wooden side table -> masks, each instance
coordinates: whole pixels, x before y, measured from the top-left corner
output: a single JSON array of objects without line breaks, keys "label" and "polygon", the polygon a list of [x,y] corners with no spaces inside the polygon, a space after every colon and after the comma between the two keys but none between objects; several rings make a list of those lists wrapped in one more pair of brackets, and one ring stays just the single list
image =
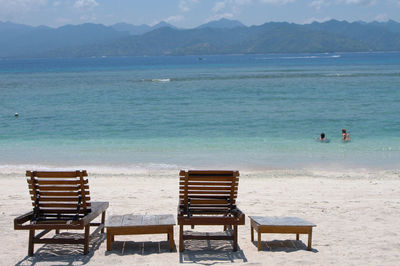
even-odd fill
[{"label": "wooden side table", "polygon": [[167,235],[171,252],[174,248],[174,234],[173,229],[175,222],[173,215],[137,215],[128,214],[124,215],[113,215],[106,221],[105,225],[107,232],[107,251],[111,251],[111,243],[114,242],[114,235],[127,235],[150,234],[167,234]]},{"label": "wooden side table", "polygon": [[299,240],[299,234],[308,234],[308,250],[311,250],[312,232],[312,228],[316,226],[316,225],[305,220],[295,217],[273,217],[253,216],[249,216],[251,224],[251,241],[254,241],[254,230],[258,231],[258,251],[262,250],[261,249],[261,233],[286,234],[296,234],[296,240]]}]

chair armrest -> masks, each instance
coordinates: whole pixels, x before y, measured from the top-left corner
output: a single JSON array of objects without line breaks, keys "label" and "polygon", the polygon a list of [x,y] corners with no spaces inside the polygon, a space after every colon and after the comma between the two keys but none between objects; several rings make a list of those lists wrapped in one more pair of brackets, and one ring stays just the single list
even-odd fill
[{"label": "chair armrest", "polygon": [[245,223],[245,215],[241,210],[236,207],[232,210],[232,215],[233,213],[235,217],[238,218],[239,222],[239,223],[244,225]]},{"label": "chair armrest", "polygon": [[178,204],[177,210],[178,216],[180,216],[184,215],[185,211],[184,213],[184,207],[182,205]]},{"label": "chair armrest", "polygon": [[84,226],[88,224],[94,219],[105,211],[109,207],[109,203],[107,202],[92,202],[92,205],[91,212],[86,215],[81,219],[75,222],[82,224]]},{"label": "chair armrest", "polygon": [[33,217],[33,211],[31,211],[15,218],[14,221],[14,230],[23,229],[23,224],[27,222],[27,221],[31,221]]}]

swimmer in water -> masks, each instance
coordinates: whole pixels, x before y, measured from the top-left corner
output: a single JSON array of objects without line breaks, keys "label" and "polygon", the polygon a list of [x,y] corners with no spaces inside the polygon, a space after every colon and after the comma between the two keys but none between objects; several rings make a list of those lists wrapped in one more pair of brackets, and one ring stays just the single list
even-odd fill
[{"label": "swimmer in water", "polygon": [[328,143],[329,141],[330,140],[326,138],[325,133],[321,133],[320,137],[316,139],[321,142],[325,142]]},{"label": "swimmer in water", "polygon": [[350,141],[350,135],[351,134],[347,133],[346,129],[342,129],[342,141],[343,141],[345,142]]}]

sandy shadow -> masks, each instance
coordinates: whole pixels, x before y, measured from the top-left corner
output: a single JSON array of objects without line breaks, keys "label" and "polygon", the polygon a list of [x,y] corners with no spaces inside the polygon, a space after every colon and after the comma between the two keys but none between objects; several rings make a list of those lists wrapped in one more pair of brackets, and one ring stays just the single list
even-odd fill
[{"label": "sandy shadow", "polygon": [[205,265],[211,265],[220,263],[225,262],[232,262],[242,263],[247,262],[247,258],[246,258],[242,249],[238,245],[238,249],[235,253],[233,250],[232,241],[222,240],[185,240],[185,250],[179,253],[180,259],[180,263],[193,263]]},{"label": "sandy shadow", "polygon": [[121,255],[119,256],[128,255],[146,255],[166,253],[176,252],[176,246],[173,251],[170,251],[169,245],[169,241],[158,241],[154,242],[150,241],[143,242],[125,241],[114,241],[111,247],[111,251],[106,251],[105,254],[107,256],[112,254]]},{"label": "sandy shadow", "polygon": [[[83,265],[88,263],[93,256],[96,250],[98,250],[101,244],[106,238],[106,234],[96,234],[91,240],[89,244],[89,252],[87,255],[83,255],[83,245],[54,244],[35,244],[35,252],[33,256],[27,256],[23,259],[14,265],[35,265],[44,262],[50,263],[52,265]],[[54,235],[53,239],[54,238],[81,238],[83,234],[66,232],[58,235]]]},{"label": "sandy shadow", "polygon": [[[307,250],[307,245],[300,240],[275,240],[271,241],[261,241],[261,251],[278,252],[286,252],[288,253],[303,250]],[[318,250],[312,248],[310,252],[318,253]],[[252,241],[253,245],[257,248],[257,241]]]}]

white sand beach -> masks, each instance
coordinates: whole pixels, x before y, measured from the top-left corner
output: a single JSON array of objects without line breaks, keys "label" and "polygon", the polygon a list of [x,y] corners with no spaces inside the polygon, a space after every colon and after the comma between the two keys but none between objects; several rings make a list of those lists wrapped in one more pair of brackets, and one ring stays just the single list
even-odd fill
[{"label": "white sand beach", "polygon": [[[59,245],[35,245],[35,256],[28,258],[28,231],[14,231],[13,222],[15,217],[31,210],[30,199],[24,173],[0,174],[0,181],[4,191],[0,195],[0,228],[2,233],[0,265],[164,265],[193,264],[207,265],[228,264],[271,265],[398,265],[400,258],[400,172],[392,171],[371,172],[364,170],[349,172],[293,171],[272,171],[254,172],[241,171],[238,200],[238,206],[246,215],[246,225],[239,227],[239,250],[232,253],[231,244],[226,241],[186,241],[187,250],[182,253],[169,251],[167,239],[165,235],[117,236],[111,252],[106,251],[105,235],[101,235],[90,243],[90,253],[86,256],[82,255],[83,246]],[[144,171],[132,174],[111,175],[96,173],[95,169],[88,169],[90,189],[93,201],[107,201],[111,204],[106,215],[134,213],[139,214],[172,214],[176,217],[178,194],[178,171]],[[250,241],[249,215],[269,216],[296,216],[317,224],[313,232],[312,251],[306,251],[307,235],[300,235],[300,241],[296,241],[295,235],[273,235],[263,234],[262,251],[258,252],[256,244]],[[220,227],[195,228],[200,231],[219,231]],[[178,246],[178,226],[175,226],[175,242]]]}]

